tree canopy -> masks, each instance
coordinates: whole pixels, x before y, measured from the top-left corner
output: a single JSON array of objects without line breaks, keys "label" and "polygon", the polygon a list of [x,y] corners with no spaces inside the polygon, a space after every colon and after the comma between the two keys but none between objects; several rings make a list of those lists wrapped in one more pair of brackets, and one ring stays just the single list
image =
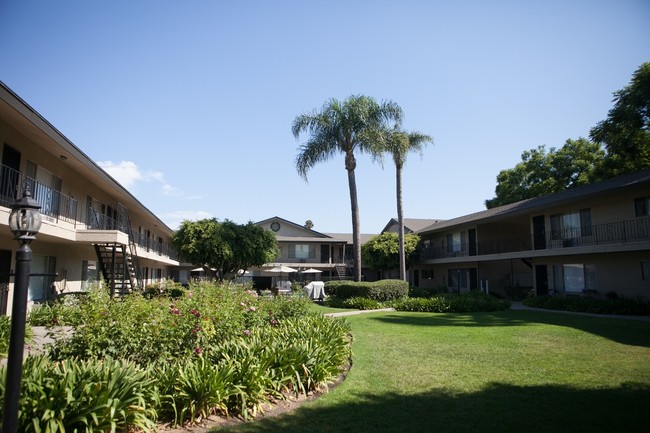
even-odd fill
[{"label": "tree canopy", "polygon": [[590,137],[594,142],[604,145],[607,151],[607,156],[604,167],[603,177],[613,177],[625,173],[641,170],[650,167],[650,63],[645,62],[633,74],[630,84],[624,88],[614,93],[614,106],[608,113],[608,118],[600,122],[591,130]]},{"label": "tree canopy", "polygon": [[296,170],[306,181],[308,171],[317,164],[327,161],[337,154],[343,154],[348,178],[352,221],[354,267],[354,277],[356,281],[361,281],[361,258],[360,221],[355,172],[356,166],[356,153],[368,153],[379,159],[381,150],[375,139],[375,132],[388,126],[392,122],[399,125],[403,116],[402,110],[396,102],[388,101],[378,102],[373,98],[361,95],[353,95],[342,101],[332,98],[325,103],[321,109],[299,115],[293,120],[292,131],[297,140],[303,132],[308,134],[307,141],[299,147],[299,152],[296,158]]},{"label": "tree canopy", "polygon": [[553,147],[547,152],[545,146],[540,146],[536,149],[527,150],[522,153],[522,161],[513,168],[501,171],[497,177],[496,197],[485,201],[485,205],[488,209],[526,199],[546,195],[577,186],[591,183],[598,180],[598,173],[605,157],[605,153],[600,146],[583,138],[576,140],[567,140],[564,146],[557,150]]},{"label": "tree canopy", "polygon": [[[400,264],[399,257],[399,241],[397,233],[389,232],[385,232],[372,238],[364,244],[362,248],[363,252],[364,264],[371,268],[379,270],[393,270],[398,269]],[[406,262],[410,264],[417,258],[418,248],[420,237],[416,234],[411,233],[404,236],[404,247]]]},{"label": "tree canopy", "polygon": [[590,131],[590,141],[584,138],[573,140],[569,139],[561,149],[551,148],[547,154],[545,146],[523,152],[521,162],[511,169],[503,170],[497,176],[496,197],[485,201],[486,208],[491,208],[530,198],[557,192],[577,186],[595,182],[627,173],[650,168],[650,63],[643,63],[634,73],[629,85],[614,93],[614,107],[609,111],[607,119],[600,122]]},{"label": "tree canopy", "polygon": [[206,272],[220,280],[231,279],[235,277],[239,270],[245,270],[253,266],[260,266],[272,261],[277,257],[278,251],[277,240],[273,233],[258,226],[251,222],[244,225],[237,224],[229,220],[219,222],[216,218],[193,221],[184,220],[179,228],[173,236],[173,243],[182,259],[196,266],[204,268]]}]

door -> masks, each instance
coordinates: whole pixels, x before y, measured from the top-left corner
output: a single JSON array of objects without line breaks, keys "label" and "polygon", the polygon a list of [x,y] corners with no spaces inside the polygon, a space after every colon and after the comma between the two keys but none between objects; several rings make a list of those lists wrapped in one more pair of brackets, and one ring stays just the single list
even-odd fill
[{"label": "door", "polygon": [[476,234],[476,229],[471,229],[468,231],[469,243],[469,256],[473,256],[477,255]]},{"label": "door", "polygon": [[536,291],[536,295],[539,296],[548,295],[548,282],[547,265],[535,265],[535,273]]},{"label": "door", "polygon": [[321,259],[320,262],[323,263],[329,263],[330,261],[330,245],[328,244],[321,244],[320,248],[321,250],[320,255]]},{"label": "door", "polygon": [[470,268],[469,271],[470,278],[469,285],[469,289],[473,291],[478,289],[478,273],[477,268]]},{"label": "door", "polygon": [[13,203],[17,197],[18,186],[20,173],[20,162],[21,156],[20,152],[8,145],[4,143],[2,155],[2,166],[0,172],[0,197],[4,203]]},{"label": "door", "polygon": [[533,235],[534,249],[537,250],[542,249],[546,249],[545,221],[544,215],[542,215],[533,217]]}]

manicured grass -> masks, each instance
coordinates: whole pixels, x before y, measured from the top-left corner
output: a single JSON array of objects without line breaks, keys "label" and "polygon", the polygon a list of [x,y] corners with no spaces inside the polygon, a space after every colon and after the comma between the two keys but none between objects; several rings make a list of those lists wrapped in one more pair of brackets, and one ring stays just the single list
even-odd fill
[{"label": "manicured grass", "polygon": [[445,432],[577,432],[646,431],[650,401],[650,322],[578,316],[528,311],[506,311],[495,313],[451,314],[419,313],[375,313],[348,317],[353,332],[353,366],[343,384],[315,401],[305,404],[292,413],[216,431],[253,432]]},{"label": "manicured grass", "polygon": [[324,314],[331,313],[347,311],[354,311],[353,309],[337,308],[330,307],[319,304],[315,302],[311,304],[310,303],[310,308],[314,311]]}]

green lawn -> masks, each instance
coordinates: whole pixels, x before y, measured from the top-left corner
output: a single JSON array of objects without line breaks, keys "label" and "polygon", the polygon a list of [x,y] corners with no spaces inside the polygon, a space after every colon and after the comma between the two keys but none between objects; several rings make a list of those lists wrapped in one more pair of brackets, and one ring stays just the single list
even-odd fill
[{"label": "green lawn", "polygon": [[228,431],[241,432],[445,432],[625,432],[648,431],[650,400],[650,322],[523,311],[507,311],[498,313],[452,314],[408,313],[375,313],[348,317],[353,329],[353,367],[342,384],[316,401],[307,403],[292,413],[236,426]]}]

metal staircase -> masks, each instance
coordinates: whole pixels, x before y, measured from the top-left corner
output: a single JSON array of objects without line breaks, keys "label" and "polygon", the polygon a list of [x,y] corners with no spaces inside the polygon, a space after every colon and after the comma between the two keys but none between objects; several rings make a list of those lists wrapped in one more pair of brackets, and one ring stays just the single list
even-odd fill
[{"label": "metal staircase", "polygon": [[344,280],[349,279],[354,277],[354,274],[352,268],[346,265],[337,265],[336,268],[337,273],[339,280]]},{"label": "metal staircase", "polygon": [[[117,204],[113,217],[102,215],[91,209],[98,224],[95,228],[104,229],[116,229],[128,234],[128,245],[116,243],[99,243],[93,244],[97,256],[99,269],[110,290],[111,297],[126,295],[136,289],[143,290],[143,283],[139,271],[137,248],[127,209],[123,205]],[[107,219],[112,220],[107,224],[100,224],[100,221],[106,221]]]}]

